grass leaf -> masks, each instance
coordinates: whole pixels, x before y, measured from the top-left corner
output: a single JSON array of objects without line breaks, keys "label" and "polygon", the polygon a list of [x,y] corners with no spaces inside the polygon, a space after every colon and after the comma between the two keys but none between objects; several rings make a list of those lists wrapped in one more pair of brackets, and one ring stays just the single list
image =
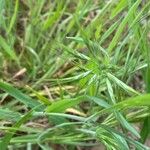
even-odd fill
[{"label": "grass leaf", "polygon": [[19,101],[26,105],[28,107],[32,108],[37,106],[41,104],[39,102],[24,94],[22,92],[15,88],[11,85],[5,82],[1,81],[0,82],[0,89],[4,90],[6,92],[10,95],[17,99]]}]

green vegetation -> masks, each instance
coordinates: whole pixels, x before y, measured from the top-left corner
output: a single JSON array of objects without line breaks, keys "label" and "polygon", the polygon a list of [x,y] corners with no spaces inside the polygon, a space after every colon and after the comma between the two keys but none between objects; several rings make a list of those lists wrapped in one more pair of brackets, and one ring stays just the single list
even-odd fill
[{"label": "green vegetation", "polygon": [[150,146],[150,59],[150,0],[53,0],[0,0],[0,101],[0,150],[58,150],[92,150],[96,147],[102,150],[102,145],[108,150],[148,150]]}]

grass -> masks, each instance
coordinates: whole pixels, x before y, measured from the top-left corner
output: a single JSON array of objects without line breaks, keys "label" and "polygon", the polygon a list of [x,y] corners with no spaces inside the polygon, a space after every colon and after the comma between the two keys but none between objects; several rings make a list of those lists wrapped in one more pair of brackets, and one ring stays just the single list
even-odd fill
[{"label": "grass", "polygon": [[149,16],[150,2],[147,0],[113,0],[107,1],[93,0],[59,0],[50,1],[44,0],[0,0],[0,101],[0,150],[17,150],[21,149],[34,150],[42,149],[45,150],[53,150],[57,149],[66,150],[93,150],[96,146],[100,149],[117,150],[129,150],[131,149],[144,150],[149,150],[150,130],[150,69]]}]

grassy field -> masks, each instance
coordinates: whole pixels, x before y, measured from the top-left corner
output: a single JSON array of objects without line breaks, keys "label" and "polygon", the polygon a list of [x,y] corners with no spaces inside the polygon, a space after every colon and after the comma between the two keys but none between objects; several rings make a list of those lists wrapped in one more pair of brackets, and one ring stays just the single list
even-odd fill
[{"label": "grassy field", "polygon": [[0,150],[105,150],[150,150],[150,38],[150,0],[0,0]]}]

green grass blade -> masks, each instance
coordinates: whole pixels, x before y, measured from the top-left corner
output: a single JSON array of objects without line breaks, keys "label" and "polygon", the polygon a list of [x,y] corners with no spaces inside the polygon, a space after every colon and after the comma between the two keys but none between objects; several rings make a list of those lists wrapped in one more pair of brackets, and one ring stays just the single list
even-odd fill
[{"label": "green grass blade", "polygon": [[132,93],[136,95],[139,95],[139,93],[129,86],[127,85],[123,82],[111,74],[109,73],[107,73],[108,78],[111,80],[123,89],[129,93]]},{"label": "green grass blade", "polygon": [[0,108],[0,120],[3,119],[1,120],[6,120],[11,121],[9,120],[16,121],[21,117],[21,114],[17,112],[11,111],[7,109]]},{"label": "green grass blade", "polygon": [[19,4],[19,0],[16,0],[15,5],[15,7],[13,15],[11,19],[9,27],[7,33],[8,35],[10,33],[16,21],[17,16],[18,12]]},{"label": "green grass blade", "polygon": [[80,103],[86,100],[84,97],[85,96],[81,96],[76,98],[70,99],[72,98],[68,99],[60,100],[56,102],[55,102],[46,108],[46,112],[63,112],[68,108],[75,106]]},{"label": "green grass blade", "polygon": [[0,89],[4,90],[6,92],[10,95],[17,99],[19,101],[26,105],[28,107],[32,108],[38,106],[40,103],[37,101],[24,94],[19,90],[15,88],[11,85],[5,82],[1,81],[0,82]]},{"label": "green grass blade", "polygon": [[[10,129],[7,134],[6,132],[6,134],[2,140],[2,142],[0,144],[1,150],[7,150],[7,146],[8,146],[10,141],[12,137],[15,133],[15,131],[13,130],[11,131]],[[32,115],[33,111],[32,110],[30,111],[20,119],[18,119],[20,120],[16,122],[13,126],[13,128],[18,128],[24,123],[28,120],[29,120]]]},{"label": "green grass blade", "polygon": [[136,8],[137,10],[137,8],[141,2],[141,0],[137,0],[130,9],[128,13],[119,26],[115,34],[115,35],[112,40],[108,48],[109,51],[111,52],[116,45],[118,41],[118,39],[119,39],[121,34],[123,31],[123,30],[128,22],[128,21],[132,15],[135,10]]},{"label": "green grass blade", "polygon": [[[120,112],[116,111],[115,110],[114,114],[116,118],[124,128],[125,128],[132,133],[137,137],[140,138],[140,136],[138,132],[136,131],[134,127],[132,127],[132,126],[125,118]],[[109,94],[110,95],[111,103],[115,105],[116,104],[116,100],[114,94],[112,86],[109,80],[106,81],[107,85]]]},{"label": "green grass blade", "polygon": [[14,60],[18,61],[18,59],[16,55],[14,50],[9,46],[9,43],[8,45],[6,41],[0,34],[0,45],[3,49],[7,55],[9,55],[10,58]]},{"label": "green grass blade", "polygon": [[120,0],[120,2],[116,4],[118,5],[112,10],[110,18],[112,19],[116,16],[126,7],[128,3],[127,0]]},{"label": "green grass blade", "polygon": [[150,105],[150,94],[144,94],[146,95],[142,95],[134,97],[127,99],[125,99],[125,100],[118,103],[114,105],[104,109],[98,112],[97,112],[91,116],[87,118],[87,121],[89,121],[93,119],[99,115],[102,114],[100,115],[107,113],[115,111],[125,110],[126,109],[138,107],[144,107],[142,106],[149,107]]}]

